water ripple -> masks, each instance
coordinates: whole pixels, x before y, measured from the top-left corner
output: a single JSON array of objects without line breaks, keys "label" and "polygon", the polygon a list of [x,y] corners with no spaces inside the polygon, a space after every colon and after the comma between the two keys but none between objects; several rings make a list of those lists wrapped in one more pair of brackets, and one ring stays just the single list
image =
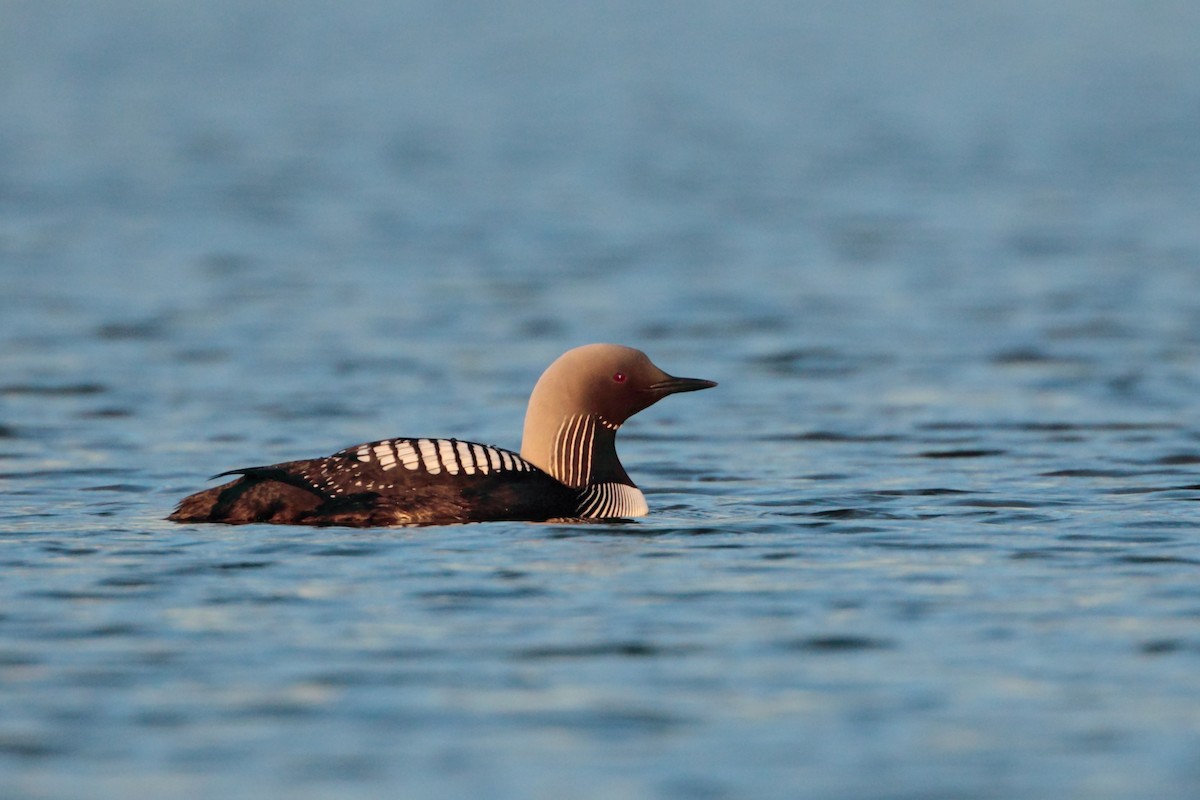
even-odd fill
[{"label": "water ripple", "polygon": [[[189,4],[186,16],[101,0],[65,14],[49,3],[18,3],[5,53],[0,122],[0,489],[0,796],[399,797],[929,798],[1192,797],[1199,782],[1195,676],[1200,672],[1200,540],[1194,535],[1200,488],[1200,307],[1194,3],[1148,14],[1136,4],[1006,4],[1002,26],[975,5],[827,4],[815,15],[785,4],[646,4],[634,15],[537,0],[521,13],[482,16],[463,4],[311,4],[285,15],[257,0]],[[290,460],[392,435],[452,435],[518,447],[528,388],[562,348],[604,338],[644,347],[666,370],[720,380],[718,390],[663,401],[621,427],[621,460],[653,511],[628,523],[501,523],[405,529],[179,526],[163,520],[178,499],[230,465]],[[1053,77],[1030,92],[1004,91],[1006,76],[1033,74],[1049,53]]]}]

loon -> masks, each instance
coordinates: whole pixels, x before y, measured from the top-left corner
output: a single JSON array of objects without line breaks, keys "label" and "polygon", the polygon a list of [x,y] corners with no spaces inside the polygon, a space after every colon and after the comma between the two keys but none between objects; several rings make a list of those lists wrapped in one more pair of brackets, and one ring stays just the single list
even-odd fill
[{"label": "loon", "polygon": [[668,376],[640,350],[613,344],[593,344],[571,349],[553,362],[538,379],[528,403],[520,453],[494,446],[454,439],[394,438],[353,446],[326,457],[231,470],[212,477],[239,476],[234,481],[187,496],[167,519],[177,522],[254,523],[372,527],[445,524],[505,520],[606,519],[642,516],[650,512],[645,499],[619,461],[615,447],[616,432],[628,418],[671,394],[715,387],[715,381]]}]

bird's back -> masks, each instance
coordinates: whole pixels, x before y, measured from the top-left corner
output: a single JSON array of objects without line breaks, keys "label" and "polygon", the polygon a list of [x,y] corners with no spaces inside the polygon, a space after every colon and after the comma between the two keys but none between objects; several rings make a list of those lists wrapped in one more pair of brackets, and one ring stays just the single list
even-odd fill
[{"label": "bird's back", "polygon": [[370,526],[418,525],[495,520],[542,520],[576,515],[581,495],[510,450],[452,439],[405,438],[384,440],[356,446],[326,457],[230,471],[240,476],[236,481],[186,497],[169,519],[179,522],[203,522]]}]

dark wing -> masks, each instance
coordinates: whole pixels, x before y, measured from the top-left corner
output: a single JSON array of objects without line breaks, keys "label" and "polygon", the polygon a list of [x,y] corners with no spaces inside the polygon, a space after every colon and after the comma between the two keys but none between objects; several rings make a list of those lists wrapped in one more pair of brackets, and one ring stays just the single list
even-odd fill
[{"label": "dark wing", "polygon": [[230,471],[221,475],[241,475],[237,481],[187,497],[169,519],[182,522],[197,521],[236,523],[255,522],[368,527],[498,520],[537,520],[574,515],[579,495],[512,451],[450,439],[393,439],[354,446],[328,457]]}]

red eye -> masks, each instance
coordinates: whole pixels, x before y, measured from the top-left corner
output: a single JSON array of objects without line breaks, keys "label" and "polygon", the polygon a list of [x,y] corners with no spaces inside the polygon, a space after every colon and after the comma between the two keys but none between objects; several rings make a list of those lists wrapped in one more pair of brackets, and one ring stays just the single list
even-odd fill
[{"label": "red eye", "polygon": [[613,381],[617,383],[624,383],[627,379],[627,375],[622,372],[615,372],[612,377]]}]

